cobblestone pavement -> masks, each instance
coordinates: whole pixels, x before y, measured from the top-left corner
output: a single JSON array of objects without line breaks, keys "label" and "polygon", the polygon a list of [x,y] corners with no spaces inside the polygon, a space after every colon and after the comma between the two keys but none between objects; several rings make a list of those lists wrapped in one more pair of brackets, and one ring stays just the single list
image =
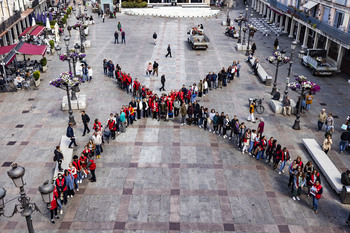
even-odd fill
[{"label": "cobblestone pavement", "polygon": [[[84,182],[76,196],[69,201],[60,220],[54,225],[49,222],[48,214],[43,215],[37,212],[32,215],[36,232],[221,232],[225,231],[248,232],[345,232],[349,230],[345,224],[350,207],[340,203],[338,196],[331,190],[327,182],[323,182],[324,193],[319,203],[321,211],[316,216],[310,208],[311,200],[303,193],[300,201],[292,201],[287,184],[287,174],[280,176],[264,163],[242,154],[227,140],[192,126],[180,126],[177,119],[173,122],[160,122],[149,119],[142,119],[127,129],[127,132],[105,146],[102,158],[97,160],[97,183]],[[234,40],[225,36],[221,21],[227,17],[222,13],[218,18],[204,19],[173,19],[119,15],[117,20],[106,19],[104,24],[100,18],[95,18],[95,24],[90,27],[91,48],[87,48],[87,60],[94,70],[94,77],[91,84],[82,84],[81,89],[88,97],[87,112],[92,119],[98,118],[105,123],[110,112],[118,112],[121,105],[129,102],[130,97],[117,88],[115,83],[103,75],[102,62],[104,58],[111,59],[132,75],[156,91],[160,86],[160,77],[144,77],[147,63],[156,59],[160,65],[160,74],[165,73],[167,78],[165,89],[179,88],[183,83],[189,85],[203,78],[208,71],[218,71],[223,66],[227,67],[234,60],[240,60],[242,65],[241,76],[223,89],[210,92],[208,96],[200,98],[200,104],[232,115],[236,114],[243,121],[248,115],[248,97],[263,97],[268,101],[271,88],[264,86],[252,73],[250,68],[244,61],[244,54],[234,50]],[[49,85],[49,81],[67,69],[67,64],[59,61],[57,56],[49,55],[48,72],[42,75],[42,83],[38,90],[0,94],[0,143],[1,147],[0,166],[0,186],[7,189],[6,201],[15,197],[19,192],[6,175],[10,162],[16,162],[26,168],[25,180],[27,193],[42,210],[46,209],[36,188],[45,180],[51,177],[53,166],[53,151],[66,129],[68,114],[60,110],[61,99],[66,93]],[[312,77],[309,71],[295,62],[292,73],[302,74],[319,83],[322,89],[315,99],[310,111],[301,118],[302,131],[291,130],[294,118],[274,114],[265,102],[265,111],[261,116],[265,118],[267,137],[274,136],[283,145],[288,147],[293,158],[300,154],[304,162],[311,159],[301,142],[301,138],[314,138],[321,144],[324,134],[316,131],[317,114],[322,107],[338,116],[335,122],[334,146],[329,155],[339,169],[344,170],[350,166],[349,154],[338,155],[340,127],[349,111],[348,86],[346,76],[340,75],[329,77]],[[187,44],[186,33],[189,28],[199,23],[203,24],[211,42],[208,51],[193,51]],[[254,40],[257,44],[257,55],[269,74],[274,74],[274,67],[263,61],[272,51],[273,37],[262,37],[258,32]],[[18,215],[10,219],[0,218],[0,232],[26,232],[26,222]],[[79,113],[75,110],[75,118],[78,123],[75,130],[79,147],[75,152],[79,153],[89,138],[81,136],[83,127]],[[117,21],[121,22],[126,33],[126,45],[113,45],[113,33],[117,26]],[[280,68],[278,87],[283,90],[287,66]],[[9,216],[16,201],[6,203],[5,213]],[[292,39],[280,37],[281,47],[288,47]],[[167,44],[172,46],[173,58],[165,58]],[[153,45],[152,35],[155,30],[158,34],[158,44]],[[231,12],[231,18],[239,14],[239,9]],[[78,42],[78,35],[73,31],[72,38]],[[248,122],[248,127],[255,128],[254,124]],[[296,93],[291,93],[292,98],[296,100]]]}]

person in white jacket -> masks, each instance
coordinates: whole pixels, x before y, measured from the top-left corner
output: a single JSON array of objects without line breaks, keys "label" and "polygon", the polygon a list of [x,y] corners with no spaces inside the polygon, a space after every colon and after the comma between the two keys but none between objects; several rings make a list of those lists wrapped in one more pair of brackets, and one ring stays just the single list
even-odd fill
[{"label": "person in white jacket", "polygon": [[88,81],[91,82],[93,74],[93,71],[91,67],[89,65],[88,68]]},{"label": "person in white jacket", "polygon": [[101,149],[102,139],[101,134],[97,131],[95,132],[94,133],[92,137],[92,139],[96,147],[95,151],[96,153],[96,158],[100,158],[101,153]]}]

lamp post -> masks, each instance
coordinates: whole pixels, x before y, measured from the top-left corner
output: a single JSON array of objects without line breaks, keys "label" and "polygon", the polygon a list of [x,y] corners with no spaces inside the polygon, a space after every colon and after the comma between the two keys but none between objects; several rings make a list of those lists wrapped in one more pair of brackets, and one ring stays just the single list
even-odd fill
[{"label": "lamp post", "polygon": [[283,100],[285,100],[285,99],[288,95],[288,90],[290,78],[291,73],[292,69],[293,61],[293,57],[294,51],[296,47],[297,43],[296,41],[293,41],[291,45],[291,53],[289,65],[288,74],[286,80],[286,84]]},{"label": "lamp post", "polygon": [[245,21],[245,30],[243,30],[244,34],[243,33],[244,37],[243,35],[243,41],[242,45],[245,45],[245,36],[247,29],[246,27],[247,25],[248,10],[249,10],[248,5],[247,5],[245,9],[245,20],[246,19],[247,19],[247,20],[246,20]]},{"label": "lamp post", "polygon": [[292,127],[295,130],[300,130],[300,115],[301,111],[302,99],[304,94],[305,88],[303,84],[302,87],[300,95],[299,103],[298,107],[295,121]]},{"label": "lamp post", "polygon": [[241,10],[240,15],[240,20],[238,20],[239,26],[240,27],[239,30],[239,37],[237,43],[241,43],[241,33],[242,23],[243,13]]},{"label": "lamp post", "polygon": [[[289,62],[289,57],[288,59],[284,59],[286,58],[285,55],[286,52],[284,50],[280,51],[276,51],[272,56],[271,55],[268,59],[270,63],[273,63],[273,61],[276,61],[276,66],[275,77],[273,87],[271,94],[272,95],[276,94],[277,88],[278,70],[281,62],[282,63],[283,62],[284,64],[288,62]],[[269,60],[272,58],[274,58],[274,60]]]},{"label": "lamp post", "polygon": [[[66,36],[64,39],[64,40],[66,47],[66,53],[68,58],[67,59],[69,66],[69,72],[72,72],[70,60],[69,51],[68,45],[69,46],[70,37]],[[58,54],[61,55],[59,54],[61,49],[62,48],[58,47],[59,49]]]},{"label": "lamp post", "polygon": [[[301,114],[302,102],[304,95],[305,92],[315,93],[321,90],[320,86],[313,82],[307,80],[307,78],[301,75],[297,77],[296,78],[296,82],[294,82],[290,83],[289,88],[298,93],[300,93],[298,109],[297,108],[296,118],[294,123],[292,127],[295,130],[300,130],[300,120]],[[300,91],[300,92],[298,91],[299,89]]]},{"label": "lamp post", "polygon": [[[246,54],[244,55],[248,56],[249,54],[250,38],[252,38],[254,36],[255,30],[256,29],[252,30],[253,25],[248,24],[248,43],[246,51]],[[250,19],[252,19],[253,15],[253,13],[251,10]]]},{"label": "lamp post", "polygon": [[[25,168],[20,166],[16,163],[11,164],[12,169],[7,172],[8,175],[12,180],[16,187],[20,189],[20,195],[18,199],[20,204],[16,204],[14,209],[11,215],[6,216],[4,211],[5,205],[4,199],[6,195],[6,190],[0,187],[0,216],[2,215],[5,217],[10,218],[16,214],[16,213],[20,213],[26,219],[27,227],[29,233],[34,233],[35,231],[33,227],[31,214],[35,211],[38,211],[43,214],[40,210],[35,203],[30,203],[30,198],[26,196],[26,193],[24,189],[24,185],[23,177],[25,173]],[[48,209],[52,208],[50,204],[53,199],[53,194],[54,188],[53,184],[52,184],[47,181],[43,185],[38,188],[42,196],[43,201],[47,204]]]}]

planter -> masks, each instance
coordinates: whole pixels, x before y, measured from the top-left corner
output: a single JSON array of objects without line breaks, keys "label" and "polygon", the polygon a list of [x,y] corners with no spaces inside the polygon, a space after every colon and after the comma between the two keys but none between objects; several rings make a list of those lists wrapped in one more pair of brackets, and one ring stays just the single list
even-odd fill
[{"label": "planter", "polygon": [[42,72],[46,72],[47,68],[47,65],[43,66],[42,67]]},{"label": "planter", "polygon": [[55,53],[55,49],[53,48],[51,48],[51,54],[54,54]]},{"label": "planter", "polygon": [[35,85],[37,88],[40,84],[40,79],[36,80],[34,80]]}]

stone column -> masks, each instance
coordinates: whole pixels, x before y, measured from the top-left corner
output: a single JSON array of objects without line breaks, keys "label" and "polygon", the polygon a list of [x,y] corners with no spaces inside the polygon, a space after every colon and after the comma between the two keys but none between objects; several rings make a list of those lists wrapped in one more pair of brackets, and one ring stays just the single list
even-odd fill
[{"label": "stone column", "polygon": [[9,41],[9,45],[15,44],[14,43],[12,34],[11,29],[9,30],[8,30],[7,34],[8,32]]},{"label": "stone column", "polygon": [[265,11],[266,5],[261,2],[260,3],[260,9],[259,13],[262,15],[263,15]]},{"label": "stone column", "polygon": [[329,49],[331,42],[327,36],[325,45],[326,55],[328,55]]},{"label": "stone column", "polygon": [[309,35],[309,29],[306,25],[304,36],[302,48],[307,48],[307,44]]},{"label": "stone column", "polygon": [[274,13],[274,22],[276,26],[277,24],[279,15],[275,12]]},{"label": "stone column", "polygon": [[266,11],[267,20],[270,21],[271,14],[270,9],[271,8],[267,8]]},{"label": "stone column", "polygon": [[291,19],[291,24],[289,36],[291,38],[293,38],[294,29],[295,23],[294,19]]},{"label": "stone column", "polygon": [[16,27],[16,26],[15,24],[12,28],[12,29],[14,33],[14,39],[18,40],[18,35]]},{"label": "stone column", "polygon": [[314,43],[313,44],[313,49],[316,49],[318,44],[319,36],[319,34],[315,31]]},{"label": "stone column", "polygon": [[282,29],[283,25],[283,17],[285,16],[281,15],[280,16],[279,29],[283,30]]},{"label": "stone column", "polygon": [[6,37],[6,32],[2,37],[4,45],[4,46],[8,46],[7,38]]},{"label": "stone column", "polygon": [[298,28],[297,29],[296,42],[300,43],[298,42],[300,42],[300,37],[299,39],[301,30],[301,25],[299,21],[298,23]]},{"label": "stone column", "polygon": [[29,21],[29,17],[27,17],[26,16],[25,21],[27,28],[31,26]]},{"label": "stone column", "polygon": [[23,32],[22,25],[21,26],[21,21],[16,25],[18,25],[18,29],[20,34]]},{"label": "stone column", "polygon": [[339,47],[337,61],[337,68],[339,71],[341,64],[342,60],[344,51],[343,46],[342,47],[339,43]]},{"label": "stone column", "polygon": [[284,31],[282,32],[287,33],[288,32],[289,22],[289,17],[287,16],[285,16],[286,19],[285,20]]}]

